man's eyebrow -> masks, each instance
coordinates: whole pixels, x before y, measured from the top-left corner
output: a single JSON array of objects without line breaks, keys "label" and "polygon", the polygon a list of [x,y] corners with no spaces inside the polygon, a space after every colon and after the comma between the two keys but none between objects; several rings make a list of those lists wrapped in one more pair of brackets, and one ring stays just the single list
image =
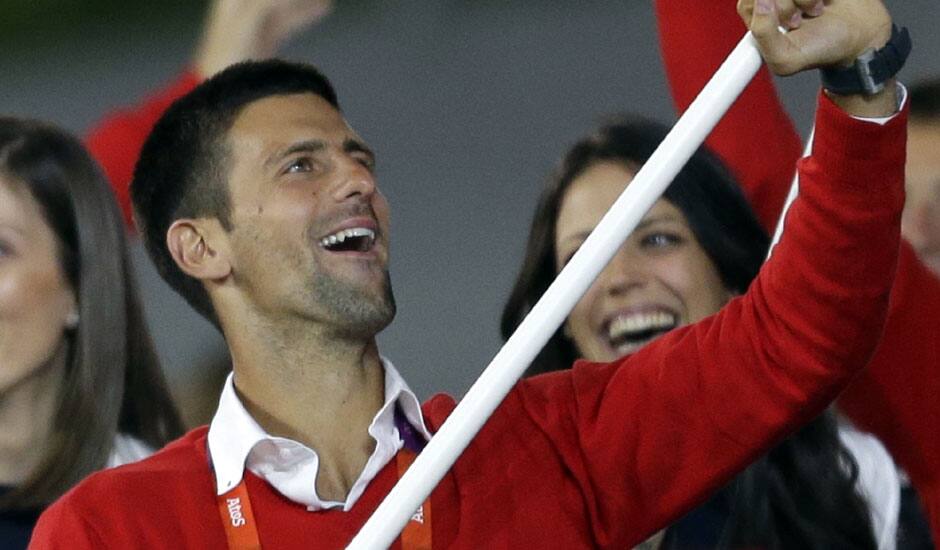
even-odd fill
[{"label": "man's eyebrow", "polygon": [[282,149],[276,151],[268,157],[264,164],[265,168],[293,154],[301,152],[306,152],[310,153],[324,150],[326,147],[326,142],[319,140],[303,140],[292,144]]},{"label": "man's eyebrow", "polygon": [[343,150],[347,153],[353,153],[357,152],[366,154],[374,163],[375,159],[375,154],[366,144],[359,140],[351,138],[347,138],[343,143]]}]

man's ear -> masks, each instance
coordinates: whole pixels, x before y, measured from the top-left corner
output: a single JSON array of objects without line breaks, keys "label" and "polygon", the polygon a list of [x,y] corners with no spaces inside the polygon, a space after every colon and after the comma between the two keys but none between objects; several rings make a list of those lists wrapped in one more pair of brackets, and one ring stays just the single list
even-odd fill
[{"label": "man's ear", "polygon": [[176,219],[167,231],[167,246],[172,257],[181,270],[188,275],[200,280],[222,280],[231,273],[232,268],[228,254],[228,242],[225,231],[215,218],[200,218],[198,219]]}]

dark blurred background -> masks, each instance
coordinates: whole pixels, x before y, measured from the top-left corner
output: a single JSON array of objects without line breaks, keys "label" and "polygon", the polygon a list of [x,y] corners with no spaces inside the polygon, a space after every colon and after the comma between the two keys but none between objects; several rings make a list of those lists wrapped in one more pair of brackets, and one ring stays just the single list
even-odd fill
[{"label": "dark blurred background", "polygon": [[[381,337],[381,349],[407,377],[421,398],[440,390],[462,395],[499,348],[498,316],[518,267],[537,193],[566,146],[610,113],[639,112],[670,122],[675,118],[661,66],[651,3],[638,1],[402,1],[392,2],[339,1],[329,18],[288,45],[282,56],[315,63],[333,80],[349,121],[379,154],[379,183],[393,206],[392,276],[400,315]],[[112,109],[135,102],[176,76],[191,61],[207,3],[194,1],[129,2],[114,0],[0,0],[0,112],[51,120],[81,134]],[[152,328],[174,388],[182,393],[225,349],[220,337],[159,280],[138,245],[134,244]],[[897,0],[888,3],[897,22],[911,28],[916,49],[901,77],[905,81],[940,72],[940,5],[937,0]],[[810,127],[817,83],[815,75],[803,75],[782,83],[786,103],[804,134]]]}]

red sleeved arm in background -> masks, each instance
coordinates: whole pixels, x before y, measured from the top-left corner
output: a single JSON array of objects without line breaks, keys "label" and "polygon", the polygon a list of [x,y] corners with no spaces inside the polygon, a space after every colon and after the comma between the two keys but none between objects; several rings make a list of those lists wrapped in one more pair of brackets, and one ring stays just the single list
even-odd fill
[{"label": "red sleeved arm in background", "polygon": [[152,127],[174,100],[192,90],[201,80],[190,70],[182,75],[165,88],[152,95],[142,103],[113,113],[108,115],[87,134],[85,142],[92,155],[103,168],[111,184],[128,228],[133,228],[129,190],[134,168],[141,149]]},{"label": "red sleeved arm in background", "polygon": [[902,245],[898,266],[898,277],[891,296],[891,307],[884,335],[875,356],[870,364],[839,399],[839,406],[858,426],[878,436],[909,475],[925,506],[934,540],[940,540],[940,324],[940,280],[918,259],[914,250],[905,241]]},{"label": "red sleeved arm in background", "polygon": [[[869,366],[839,400],[840,407],[860,427],[878,436],[903,468],[908,472],[926,507],[934,539],[940,541],[940,318],[940,280],[919,261],[907,242],[902,247],[885,335]],[[763,68],[707,142],[729,166],[745,189],[764,226],[772,232],[791,183],[796,159],[801,155],[799,140],[776,94],[770,74]],[[679,111],[687,107],[746,30],[736,12],[734,1],[702,2],[695,0],[656,0],[662,51],[667,77]]]},{"label": "red sleeved arm in background", "polygon": [[[777,97],[771,74],[763,67],[755,78],[711,134],[706,143],[727,164],[743,187],[765,229],[772,235],[783,207],[794,172],[795,164],[802,154],[801,140]],[[656,0],[656,9],[662,52],[667,77],[678,112],[684,112],[747,31],[737,14],[734,1],[670,0]]]}]

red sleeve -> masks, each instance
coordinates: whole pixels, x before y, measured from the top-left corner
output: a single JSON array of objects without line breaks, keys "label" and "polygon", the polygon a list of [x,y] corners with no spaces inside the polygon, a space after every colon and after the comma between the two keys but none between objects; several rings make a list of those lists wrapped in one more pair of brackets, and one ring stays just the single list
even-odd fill
[{"label": "red sleeve", "polygon": [[95,550],[107,547],[94,531],[90,524],[71,506],[62,499],[44,511],[34,529],[28,548],[32,550]]},{"label": "red sleeve", "polygon": [[92,155],[102,166],[112,186],[128,227],[133,228],[129,190],[134,168],[141,149],[152,127],[174,100],[193,89],[201,80],[192,72],[186,72],[168,86],[147,99],[141,104],[108,115],[87,134],[85,142]]},{"label": "red sleeve", "polygon": [[[907,243],[902,248],[885,336],[871,364],[840,400],[840,407],[862,428],[880,437],[898,463],[908,472],[927,507],[935,539],[940,538],[940,398],[940,326],[936,321],[940,306],[940,281],[920,261]],[[798,137],[777,98],[770,73],[763,68],[706,142],[729,165],[745,189],[764,226],[772,232],[791,182],[793,167],[801,149]],[[746,30],[731,1],[657,0],[656,5],[662,50],[667,76],[678,109],[684,111]],[[777,154],[766,155],[761,152],[776,150]]]},{"label": "red sleeve", "polygon": [[839,406],[861,428],[878,436],[892,453],[896,461],[909,475],[925,504],[935,540],[940,540],[940,454],[940,326],[936,320],[940,309],[940,280],[919,261],[909,244],[904,243],[899,257],[897,280],[891,296],[891,307],[886,328],[877,352],[871,363],[840,398]]},{"label": "red sleeve", "polygon": [[618,363],[603,365],[581,363],[570,371],[524,381],[520,390],[529,416],[552,441],[585,496],[599,546],[653,532],[696,505],[775,442],[818,415],[871,357],[884,324],[899,246],[899,216],[903,203],[905,114],[897,117],[884,127],[851,119],[825,98],[820,99],[817,138],[813,156],[800,162],[801,193],[788,214],[788,229],[776,252],[744,296],[731,301],[721,312],[697,324],[675,330]]},{"label": "red sleeve", "polygon": [[[783,207],[792,179],[796,162],[802,154],[801,141],[777,96],[771,74],[763,67],[705,143],[727,164],[743,187],[765,229],[772,235]],[[687,108],[744,35],[746,29],[736,11],[734,1],[670,0],[656,0],[656,9],[662,52],[667,78],[678,110],[682,112]]]}]

